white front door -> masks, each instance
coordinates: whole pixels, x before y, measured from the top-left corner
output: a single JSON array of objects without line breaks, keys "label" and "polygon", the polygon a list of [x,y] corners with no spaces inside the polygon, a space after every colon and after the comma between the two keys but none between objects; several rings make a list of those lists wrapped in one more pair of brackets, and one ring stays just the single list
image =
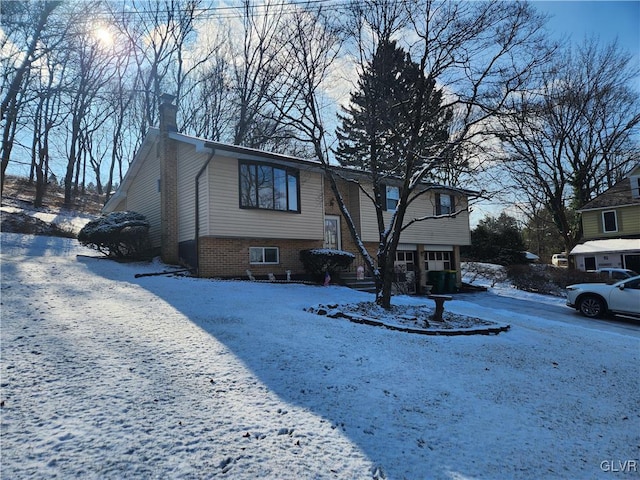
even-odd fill
[{"label": "white front door", "polygon": [[340,216],[325,216],[324,241],[324,248],[340,250],[341,248]]}]

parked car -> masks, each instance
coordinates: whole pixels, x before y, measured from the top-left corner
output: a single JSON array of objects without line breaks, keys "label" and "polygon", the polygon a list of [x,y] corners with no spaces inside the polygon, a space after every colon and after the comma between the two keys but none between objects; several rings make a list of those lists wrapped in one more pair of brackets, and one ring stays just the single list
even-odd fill
[{"label": "parked car", "polygon": [[567,287],[567,305],[576,309],[586,316],[591,318],[600,317],[609,312],[636,316],[640,316],[640,275],[619,281],[611,285],[604,283],[592,283],[571,285]]},{"label": "parked car", "polygon": [[562,253],[560,254],[553,254],[552,257],[552,264],[555,266],[563,267],[567,267],[568,265],[568,260],[566,254]]},{"label": "parked car", "polygon": [[594,271],[594,272],[600,275],[605,276],[612,280],[616,281],[634,277],[640,275],[634,271],[629,269],[617,268],[602,268]]}]

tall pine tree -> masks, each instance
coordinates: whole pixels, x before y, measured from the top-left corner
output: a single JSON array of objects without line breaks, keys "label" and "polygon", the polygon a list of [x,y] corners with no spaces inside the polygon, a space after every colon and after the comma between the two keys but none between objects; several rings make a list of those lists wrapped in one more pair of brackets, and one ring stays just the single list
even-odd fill
[{"label": "tall pine tree", "polygon": [[[402,176],[406,170],[405,158],[416,155],[418,160],[414,168],[418,169],[437,152],[442,152],[442,146],[448,139],[453,112],[441,108],[442,92],[436,88],[434,79],[426,77],[418,64],[412,61],[409,55],[393,41],[381,41],[372,60],[368,63],[358,82],[358,90],[351,94],[350,104],[338,116],[341,123],[337,130],[339,142],[335,155],[342,165],[356,167],[373,174],[374,181],[381,181],[390,176]],[[411,140],[409,134],[417,117],[419,121],[419,134],[414,146],[415,152],[409,152]],[[422,102],[416,102],[416,95],[423,95]],[[412,111],[420,104],[423,112]]]},{"label": "tall pine tree", "polygon": [[[446,165],[449,154],[449,130],[453,117],[451,109],[442,106],[442,92],[436,88],[435,79],[425,75],[423,69],[410,58],[409,54],[390,40],[381,40],[371,61],[366,64],[358,83],[358,90],[351,95],[351,102],[339,117],[343,124],[337,129],[339,143],[335,153],[342,165],[356,167],[371,180],[373,191],[372,199],[376,213],[379,240],[376,258],[377,266],[375,276],[378,304],[390,309],[390,303],[394,263],[401,232],[417,219],[405,223],[405,215],[409,204],[426,191],[425,181],[434,181],[440,167]],[[382,213],[387,209],[385,198],[387,182],[397,188],[397,200],[391,216]],[[360,186],[366,193],[368,187]]]}]

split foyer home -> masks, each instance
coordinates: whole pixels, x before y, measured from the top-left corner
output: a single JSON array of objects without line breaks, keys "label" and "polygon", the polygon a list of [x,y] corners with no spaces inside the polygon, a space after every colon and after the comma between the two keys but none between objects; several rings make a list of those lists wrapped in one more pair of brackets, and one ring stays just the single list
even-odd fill
[{"label": "split foyer home", "polygon": [[570,253],[574,260],[576,268],[585,271],[594,270],[607,267],[624,268],[640,271],[640,164],[635,166],[627,176],[587,204],[580,210],[583,233],[582,243],[576,246]]},{"label": "split foyer home", "polygon": [[[341,249],[356,254],[353,270],[365,264],[357,251],[319,161],[304,159],[206,140],[179,133],[176,128],[176,107],[165,97],[160,107],[160,126],[149,130],[122,183],[103,209],[105,213],[124,210],[140,212],[149,220],[151,241],[167,263],[190,265],[202,277],[246,277],[248,269],[256,277],[272,274],[282,279],[287,272],[293,276],[305,273],[299,258],[300,250],[315,248]],[[437,187],[428,191],[409,207],[408,217],[441,216],[416,223],[403,232],[396,258],[397,269],[410,273],[409,279],[418,289],[427,282],[427,271],[460,270],[459,247],[470,244],[469,218],[466,210],[468,192],[444,187]],[[371,201],[352,180],[363,174],[342,168],[339,186],[361,238],[374,257],[378,241],[376,213]],[[385,214],[390,216],[398,200],[398,188],[391,183],[386,187]],[[453,218],[446,215],[463,210]]]}]

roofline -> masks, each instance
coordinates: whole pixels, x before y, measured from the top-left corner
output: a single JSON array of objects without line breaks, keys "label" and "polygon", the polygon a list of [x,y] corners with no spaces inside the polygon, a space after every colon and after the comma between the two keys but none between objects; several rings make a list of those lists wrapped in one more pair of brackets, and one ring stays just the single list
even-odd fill
[{"label": "roofline", "polygon": [[129,166],[121,183],[115,193],[109,199],[101,209],[103,212],[110,205],[120,201],[121,199],[126,198],[129,185],[141,167],[141,163],[137,159],[150,150],[154,144],[151,138],[159,135],[159,129],[152,127],[148,129],[147,133],[144,137],[143,141]]},{"label": "roofline", "polygon": [[291,156],[289,155],[270,152],[253,148],[213,141],[176,132],[170,132],[169,137],[175,140],[195,146],[197,152],[209,152],[214,148],[217,154],[224,152],[243,155],[257,156],[273,160],[303,164],[316,167],[322,167],[323,165],[320,161]]},{"label": "roofline", "polygon": [[[243,146],[208,140],[198,137],[176,132],[170,132],[169,137],[178,141],[194,145],[197,152],[210,152],[213,148],[217,153],[226,152],[236,154],[257,156],[274,160],[302,164],[322,169],[325,167],[324,163],[318,160],[301,158],[262,150]],[[424,183],[423,185],[430,188],[456,191],[469,196],[479,196],[480,193],[472,190],[432,183]],[[330,164],[329,168],[335,170],[340,170],[358,175],[367,176],[368,172],[354,168]],[[401,180],[401,177],[395,177],[395,179]]]},{"label": "roofline", "polygon": [[589,211],[609,210],[613,210],[618,208],[627,207],[631,207],[635,206],[638,207],[640,206],[640,202],[636,203],[631,203],[619,205],[606,206],[602,207],[597,207],[584,209],[580,209],[576,210],[577,213],[581,213]]},{"label": "roofline", "polygon": [[[172,131],[167,133],[171,139],[194,146],[196,151],[202,153],[215,151],[217,155],[227,153],[261,158],[279,162],[292,163],[305,166],[314,170],[324,170],[326,166],[322,161],[297,157],[236,145],[220,142],[207,140],[203,138]],[[124,198],[129,185],[142,165],[136,160],[153,144],[151,140],[160,135],[160,128],[150,126],[140,147],[136,153],[119,187],[104,206],[103,210]],[[474,197],[480,196],[479,192],[451,186],[422,182],[423,186],[430,189],[437,189],[457,192],[464,195]],[[331,170],[339,170],[364,177],[368,176],[368,172],[340,165],[328,165]],[[401,180],[401,177],[390,177],[390,180]]]},{"label": "roofline", "polygon": [[[440,184],[426,182],[422,182],[419,184],[429,189],[454,191],[468,196],[475,197],[481,196],[481,193],[473,190],[465,189],[460,187],[448,186]],[[357,176],[361,176],[365,177],[369,176],[369,172],[351,167],[347,167],[340,165],[330,165],[330,168],[334,170],[340,170],[347,173],[354,174]],[[389,176],[389,181],[403,181],[403,177],[395,177]]]}]

